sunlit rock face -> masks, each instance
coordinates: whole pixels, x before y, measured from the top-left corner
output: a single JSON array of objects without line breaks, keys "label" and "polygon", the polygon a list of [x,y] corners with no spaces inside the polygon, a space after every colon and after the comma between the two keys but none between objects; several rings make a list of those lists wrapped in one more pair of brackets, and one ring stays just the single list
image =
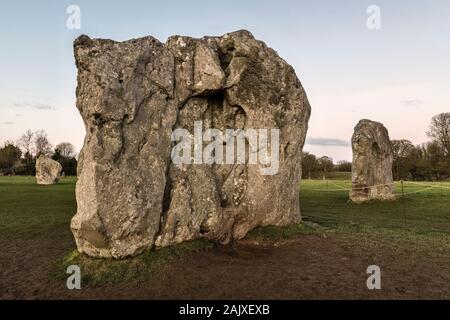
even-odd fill
[{"label": "sunlit rock face", "polygon": [[393,156],[393,152],[392,147],[387,129],[380,123],[364,119],[359,122],[355,128],[352,140],[353,159],[352,168],[352,189],[350,193],[350,199],[354,202],[362,202],[372,200],[390,200],[394,199],[394,190],[392,170]]},{"label": "sunlit rock face", "polygon": [[[201,237],[225,242],[243,237],[256,226],[293,224],[300,222],[299,185],[301,174],[301,157],[310,115],[310,107],[305,92],[292,67],[262,42],[257,40],[247,31],[238,31],[219,37],[206,37],[199,39],[174,35],[163,44],[151,36],[122,42],[80,36],[73,44],[78,71],[77,106],[84,121],[86,136],[79,160],[76,193],[78,210],[72,221],[71,226],[79,251],[95,257],[122,258],[135,255],[154,246],[162,247]],[[249,161],[250,154],[241,162],[222,164],[174,164],[171,155],[175,143],[171,140],[174,130],[182,128],[193,134],[194,124],[201,122],[203,130],[213,128],[223,131],[227,129],[279,129],[279,148],[268,151],[277,153],[278,161],[275,174],[268,175],[261,172],[261,164],[254,164]],[[251,142],[245,140],[245,150],[253,150]]]},{"label": "sunlit rock face", "polygon": [[56,184],[60,180],[62,169],[62,167],[60,163],[45,156],[41,154],[36,161],[36,178],[37,184],[46,185]]}]

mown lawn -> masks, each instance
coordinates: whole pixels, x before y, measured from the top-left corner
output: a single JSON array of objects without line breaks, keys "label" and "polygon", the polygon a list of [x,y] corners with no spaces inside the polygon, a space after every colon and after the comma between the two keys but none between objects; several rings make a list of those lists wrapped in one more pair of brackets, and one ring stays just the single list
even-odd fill
[{"label": "mown lawn", "polygon": [[37,185],[34,177],[27,177],[17,176],[15,177],[0,177],[0,235],[21,238],[54,238],[70,235],[69,223],[71,218],[76,213],[75,189],[76,177],[64,177],[58,184],[49,186]]}]

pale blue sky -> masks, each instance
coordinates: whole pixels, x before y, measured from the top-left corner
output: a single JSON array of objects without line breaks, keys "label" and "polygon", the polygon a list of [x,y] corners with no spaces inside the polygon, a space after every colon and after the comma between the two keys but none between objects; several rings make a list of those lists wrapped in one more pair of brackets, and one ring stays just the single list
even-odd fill
[{"label": "pale blue sky", "polygon": [[[359,119],[368,118],[386,123],[392,138],[407,138],[418,144],[427,140],[425,133],[430,119],[436,113],[450,111],[450,0],[380,1],[351,0],[335,1],[263,1],[259,0],[193,1],[20,1],[2,0],[0,14],[0,143],[7,139],[15,139],[27,129],[46,129],[53,144],[69,140],[80,150],[84,135],[84,127],[75,105],[76,70],[74,65],[72,43],[77,36],[83,33],[90,36],[122,40],[151,34],[164,42],[169,35],[180,34],[199,37],[205,35],[219,35],[239,29],[247,29],[274,49],[294,67],[308,94],[313,110],[306,149],[320,155],[330,155],[336,160],[351,159],[351,151],[348,145],[354,126]],[[66,29],[66,7],[72,3],[81,7],[81,30]],[[366,29],[367,7],[373,4],[381,7],[381,30],[377,31]]]}]

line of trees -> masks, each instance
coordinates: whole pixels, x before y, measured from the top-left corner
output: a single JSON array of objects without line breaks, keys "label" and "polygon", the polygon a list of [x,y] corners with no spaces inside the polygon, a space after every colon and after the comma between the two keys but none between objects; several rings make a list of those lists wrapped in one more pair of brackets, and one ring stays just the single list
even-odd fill
[{"label": "line of trees", "polygon": [[[441,180],[450,178],[450,112],[439,114],[433,117],[427,134],[431,141],[420,145],[414,145],[408,140],[391,140],[394,155],[393,168],[393,175],[395,180]],[[41,155],[48,156],[61,163],[65,175],[76,175],[77,167],[76,153],[73,144],[64,141],[53,148],[44,130],[33,132],[29,129],[16,142],[8,141],[0,149],[0,175],[35,175],[35,161]],[[351,172],[351,163],[347,161],[341,161],[335,164],[332,158],[326,156],[319,157],[304,151],[302,163],[303,178],[321,178],[329,176],[333,172]]]},{"label": "line of trees", "polygon": [[450,113],[442,113],[433,117],[427,134],[431,141],[420,145],[414,145],[408,140],[393,140],[392,143],[394,153],[393,174],[395,179],[400,180],[441,180],[450,178]]},{"label": "line of trees", "polygon": [[43,130],[35,131],[28,130],[16,141],[6,141],[0,149],[0,175],[35,175],[35,168],[36,160],[40,155],[44,155],[57,161],[62,165],[64,174],[69,175],[76,175],[77,167],[76,153],[73,145],[68,142],[64,142],[57,144],[54,148],[49,139],[47,133]]},{"label": "line of trees", "polygon": [[313,154],[307,152],[303,152],[302,167],[302,178],[311,179],[320,179],[329,177],[332,173],[337,172],[351,172],[352,163],[347,161],[339,161],[335,165],[332,158],[327,156],[317,157]]},{"label": "line of trees", "polygon": [[[432,118],[427,135],[431,140],[425,144],[414,145],[410,140],[391,140],[394,155],[393,164],[393,175],[395,180],[416,180],[420,181],[431,180],[438,180],[450,179],[450,113],[441,113]],[[304,151],[302,164],[303,178],[317,178],[328,177],[331,172],[351,172],[351,163],[347,161],[340,161],[335,165],[330,157],[319,157]]]}]

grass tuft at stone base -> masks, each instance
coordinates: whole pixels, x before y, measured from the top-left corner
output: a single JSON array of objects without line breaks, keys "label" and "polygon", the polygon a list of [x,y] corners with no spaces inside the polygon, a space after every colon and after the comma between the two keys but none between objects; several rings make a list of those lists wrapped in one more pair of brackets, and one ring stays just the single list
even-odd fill
[{"label": "grass tuft at stone base", "polygon": [[54,273],[55,277],[60,278],[67,277],[66,272],[68,266],[73,265],[79,266],[81,271],[81,277],[83,285],[97,286],[108,283],[117,283],[126,281],[137,282],[144,281],[159,271],[169,262],[177,259],[181,259],[191,253],[212,249],[216,245],[212,241],[204,239],[199,239],[156,250],[149,250],[145,251],[140,255],[122,260],[93,258],[74,250],[69,253],[60,260],[56,262]]},{"label": "grass tuft at stone base", "polygon": [[[82,280],[83,285],[98,286],[110,283],[118,283],[127,281],[137,283],[147,280],[154,275],[161,274],[161,270],[167,263],[187,256],[188,254],[211,249],[217,246],[215,242],[205,239],[195,240],[155,250],[149,250],[145,251],[140,255],[122,260],[110,259],[93,258],[73,250],[56,263],[54,270],[54,276],[62,280],[67,278],[66,270],[69,265],[76,265],[80,267]],[[286,241],[298,238],[303,235],[307,235],[318,234],[320,227],[315,224],[306,222],[298,224],[286,226],[268,226],[256,228],[248,234],[245,240],[260,242],[269,242]]]}]

